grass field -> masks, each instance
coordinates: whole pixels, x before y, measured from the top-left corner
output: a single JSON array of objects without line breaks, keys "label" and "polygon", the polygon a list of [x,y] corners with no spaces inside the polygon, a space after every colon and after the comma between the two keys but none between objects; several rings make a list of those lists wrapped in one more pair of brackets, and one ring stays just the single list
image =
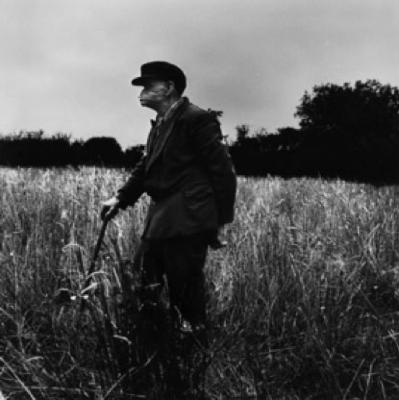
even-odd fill
[{"label": "grass field", "polygon": [[[227,249],[209,253],[206,271],[210,298],[209,302],[211,363],[206,371],[205,391],[209,399],[257,398],[262,399],[399,399],[399,187],[379,187],[335,181],[300,179],[249,179],[239,178],[235,222],[226,228]],[[123,356],[136,345],[127,336],[132,315],[126,316],[134,302],[134,287],[127,287],[125,282],[135,282],[135,274],[130,270],[131,260],[138,243],[148,201],[144,196],[134,208],[122,213],[109,224],[95,279],[97,293],[88,309],[80,313],[79,296],[100,227],[99,214],[100,202],[113,194],[128,175],[124,171],[88,168],[73,170],[4,169],[0,170],[0,385],[5,399],[117,399],[139,398],[124,392],[124,375],[129,369]],[[69,301],[69,295],[76,296],[77,301]]]}]

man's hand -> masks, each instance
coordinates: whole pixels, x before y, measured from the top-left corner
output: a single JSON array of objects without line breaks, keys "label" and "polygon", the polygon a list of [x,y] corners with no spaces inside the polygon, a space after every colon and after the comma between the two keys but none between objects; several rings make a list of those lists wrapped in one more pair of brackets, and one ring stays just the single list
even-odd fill
[{"label": "man's hand", "polygon": [[103,202],[102,203],[103,207],[101,211],[101,218],[104,222],[104,220],[108,221],[112,219],[113,217],[117,215],[118,212],[120,207],[119,204],[119,200],[117,197],[113,197]]},{"label": "man's hand", "polygon": [[227,246],[227,241],[221,239],[221,237],[224,233],[224,229],[222,225],[221,227],[220,227],[212,233],[212,234],[209,241],[209,247],[210,245],[211,249],[216,250],[223,248]]}]

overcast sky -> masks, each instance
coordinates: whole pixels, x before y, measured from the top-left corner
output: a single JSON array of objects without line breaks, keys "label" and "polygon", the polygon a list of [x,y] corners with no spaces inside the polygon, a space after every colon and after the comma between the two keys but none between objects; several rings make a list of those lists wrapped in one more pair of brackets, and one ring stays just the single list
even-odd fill
[{"label": "overcast sky", "polygon": [[114,136],[123,147],[145,142],[153,111],[141,108],[137,99],[139,88],[130,85],[130,80],[139,74],[140,64],[152,60],[165,60],[178,64],[185,71],[188,78],[187,97],[201,107],[223,110],[222,126],[225,133],[235,138],[235,125],[246,123],[255,129],[262,126],[271,132],[281,126],[298,126],[294,114],[302,95],[316,84],[330,82],[338,84],[373,78],[399,87],[399,0],[391,0],[117,0],[0,0],[0,133],[42,129],[49,134],[59,132],[70,133],[73,137],[86,139],[92,136]]}]

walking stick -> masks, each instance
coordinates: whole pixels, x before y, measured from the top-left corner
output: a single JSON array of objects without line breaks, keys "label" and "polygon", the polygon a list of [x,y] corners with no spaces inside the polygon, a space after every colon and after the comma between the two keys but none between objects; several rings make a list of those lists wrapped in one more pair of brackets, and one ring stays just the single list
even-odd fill
[{"label": "walking stick", "polygon": [[[98,256],[104,236],[109,219],[105,218],[104,218],[97,241],[91,262],[89,268],[85,283],[82,290],[81,289],[81,293],[85,292],[89,286],[92,278],[92,275],[95,269],[96,260]],[[80,312],[84,311],[85,303],[84,298],[82,297]]]}]

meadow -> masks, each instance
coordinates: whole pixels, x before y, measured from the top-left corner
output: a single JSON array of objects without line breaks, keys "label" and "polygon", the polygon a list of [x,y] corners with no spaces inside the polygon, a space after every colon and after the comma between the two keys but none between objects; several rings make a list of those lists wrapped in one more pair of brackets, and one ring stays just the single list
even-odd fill
[{"label": "meadow", "polygon": [[[227,248],[209,253],[206,270],[209,295],[210,342],[209,359],[205,374],[205,392],[209,400],[240,399],[284,400],[327,399],[398,399],[399,392],[399,188],[394,186],[377,187],[334,180],[310,179],[239,178],[235,222],[225,228]],[[144,195],[135,207],[119,214],[109,225],[97,265],[90,305],[80,313],[81,290],[101,225],[99,214],[101,202],[111,196],[128,175],[128,171],[96,168],[68,169],[17,169],[1,168],[0,173],[0,388],[5,399],[122,399],[144,398],[129,392],[136,373],[142,373],[146,366],[132,365],[127,356],[139,345],[134,341],[135,289],[136,275],[131,262],[140,239],[148,200]]]}]

